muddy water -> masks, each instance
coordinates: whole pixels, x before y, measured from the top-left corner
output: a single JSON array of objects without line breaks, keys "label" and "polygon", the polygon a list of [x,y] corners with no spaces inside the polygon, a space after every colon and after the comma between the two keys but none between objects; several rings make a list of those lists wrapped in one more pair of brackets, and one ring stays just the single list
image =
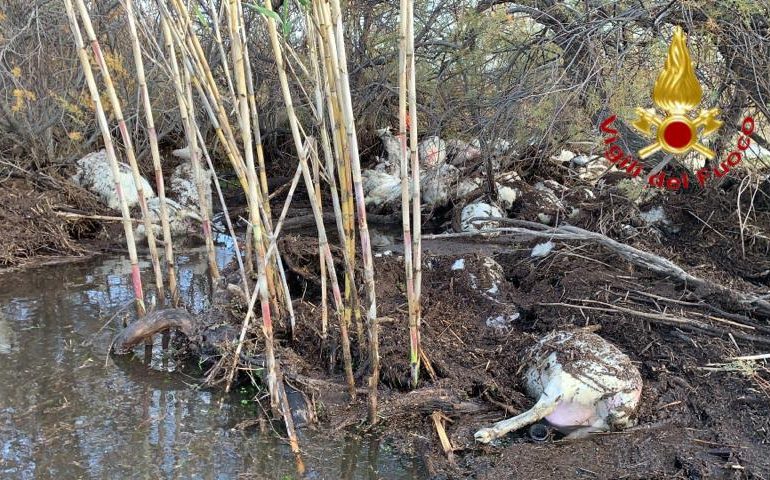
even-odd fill
[{"label": "muddy water", "polygon": [[[197,479],[264,478],[268,479],[421,478],[415,460],[395,456],[386,445],[374,439],[349,438],[335,442],[321,433],[303,432],[301,440],[306,471],[304,477],[298,473],[293,454],[273,433],[255,428],[235,428],[255,418],[258,407],[251,401],[252,393],[240,391],[229,397],[218,391],[199,388],[199,378],[175,371],[157,345],[149,368],[139,357],[114,360],[105,356],[118,321],[132,310],[128,263],[122,256],[112,256],[85,263],[41,268],[20,273],[0,274],[0,479],[138,478]],[[205,276],[205,262],[199,251],[178,256],[183,299],[197,311],[206,308],[210,285]],[[219,250],[220,265],[229,260],[231,253],[224,247]]]}]

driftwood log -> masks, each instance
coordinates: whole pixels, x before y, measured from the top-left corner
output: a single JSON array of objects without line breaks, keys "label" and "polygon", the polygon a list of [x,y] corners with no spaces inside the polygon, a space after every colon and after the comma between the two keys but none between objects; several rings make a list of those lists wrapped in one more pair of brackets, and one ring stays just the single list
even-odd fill
[{"label": "driftwood log", "polygon": [[132,349],[135,346],[156,334],[171,328],[176,328],[189,338],[193,336],[195,329],[195,321],[193,316],[183,309],[165,309],[154,311],[141,318],[134,321],[121,331],[114,339],[112,343],[111,352],[118,355],[128,354]]}]

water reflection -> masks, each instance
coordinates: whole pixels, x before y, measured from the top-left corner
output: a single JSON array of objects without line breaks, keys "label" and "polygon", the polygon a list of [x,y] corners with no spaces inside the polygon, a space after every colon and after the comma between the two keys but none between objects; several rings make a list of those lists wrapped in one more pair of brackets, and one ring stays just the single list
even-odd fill
[{"label": "water reflection", "polygon": [[[0,432],[0,479],[56,478],[162,478],[167,479],[298,478],[292,453],[272,432],[234,429],[238,423],[255,417],[254,404],[241,404],[238,394],[223,398],[221,392],[198,389],[196,378],[147,369],[138,357],[104,361],[114,330],[105,326],[113,316],[133,314],[128,261],[117,256],[82,264],[51,267],[0,276]],[[419,478],[412,460],[395,458],[376,442],[354,438],[334,442],[322,434],[305,432],[302,443],[308,478]],[[196,312],[207,307],[211,288],[201,250],[179,254],[181,296]],[[233,256],[226,244],[218,249],[218,263],[223,267]],[[151,277],[145,276],[145,285],[151,289]],[[144,264],[142,272],[150,272],[149,265]]]}]

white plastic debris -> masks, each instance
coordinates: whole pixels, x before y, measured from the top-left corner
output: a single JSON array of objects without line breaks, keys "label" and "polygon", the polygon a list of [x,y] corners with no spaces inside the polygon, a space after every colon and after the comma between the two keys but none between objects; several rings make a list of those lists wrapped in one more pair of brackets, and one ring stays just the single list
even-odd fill
[{"label": "white plastic debris", "polygon": [[480,149],[461,140],[455,139],[447,140],[447,153],[451,164],[457,166],[465,166],[467,163],[476,161],[481,157],[481,153]]},{"label": "white plastic debris", "polygon": [[544,257],[551,253],[555,245],[552,241],[548,241],[536,245],[532,250],[530,257],[533,258],[539,258]]},{"label": "white plastic debris", "polygon": [[[114,210],[120,210],[120,204],[112,171],[108,162],[105,149],[89,154],[77,161],[77,173],[70,179],[76,184],[96,194],[105,205]],[[138,206],[138,195],[129,164],[119,163],[119,169],[118,182],[129,207]],[[147,180],[142,177],[141,182],[146,200],[155,197],[155,192]]]},{"label": "white plastic debris", "polygon": [[[390,127],[377,130],[376,132],[382,143],[387,156],[379,162],[377,169],[396,176],[400,177],[401,155],[401,145],[398,137],[392,134]],[[409,150],[407,145],[406,158],[408,160],[410,156]]]},{"label": "white plastic debris", "polygon": [[[172,155],[185,160],[191,160],[191,150],[189,145],[183,148],[177,149],[172,151]],[[197,148],[196,151],[198,155],[198,158],[201,158],[202,152],[200,148]]]},{"label": "white plastic debris", "polygon": [[505,331],[511,328],[514,322],[520,318],[520,312],[516,312],[512,314],[501,314],[488,317],[485,322],[486,326],[493,329],[500,331]]},{"label": "white plastic debris", "polygon": [[635,424],[634,416],[639,404],[643,385],[641,375],[629,358],[616,347],[595,334],[582,331],[554,331],[543,337],[528,353],[528,368],[525,376],[527,393],[538,400],[531,409],[521,414],[477,431],[475,435],[476,440],[486,443],[545,418],[554,427],[573,438],[584,436],[590,433],[626,428]]},{"label": "white plastic debris", "polygon": [[667,216],[662,206],[657,206],[645,212],[640,212],[639,216],[645,223],[650,224],[659,224],[661,223],[666,224],[671,223]]},{"label": "white plastic debris", "polygon": [[418,146],[418,154],[421,167],[428,168],[436,167],[445,163],[447,155],[447,145],[445,141],[436,136],[429,136],[421,141]]},{"label": "white plastic debris", "polygon": [[465,177],[460,179],[456,187],[455,192],[455,198],[463,198],[475,191],[479,189],[483,182],[483,180],[479,178],[467,178]]},{"label": "white plastic debris", "polygon": [[562,163],[571,161],[572,160],[576,157],[576,154],[570,151],[566,150],[561,150],[559,154],[551,157],[552,160]]},{"label": "white plastic debris", "polygon": [[675,226],[666,213],[662,206],[656,206],[645,212],[640,212],[639,216],[648,226],[657,228],[659,230],[668,234],[674,234],[680,232],[680,227],[676,225]]},{"label": "white plastic debris", "polygon": [[[166,204],[172,237],[182,237],[194,232],[200,231],[200,225],[202,221],[197,208],[193,209],[185,206],[171,199],[166,198]],[[158,239],[162,237],[160,206],[160,199],[156,197],[148,200],[148,208],[150,215],[150,219],[153,224],[153,232]],[[138,240],[142,240],[146,237],[145,224],[141,223],[136,226],[135,235]]]},{"label": "white plastic debris", "polygon": [[465,267],[465,259],[461,258],[456,260],[453,264],[451,268],[451,270],[463,270]]},{"label": "white plastic debris", "polygon": [[[487,143],[486,147],[492,155],[498,156],[506,153],[511,150],[512,146],[511,142],[501,138],[497,138]],[[481,141],[478,139],[474,139],[469,143],[473,147],[481,150]]]},{"label": "white plastic debris", "polygon": [[457,184],[460,174],[459,170],[454,166],[447,164],[442,164],[424,172],[421,177],[420,193],[422,202],[425,207],[431,208],[443,206],[449,203],[453,192],[453,186]]}]

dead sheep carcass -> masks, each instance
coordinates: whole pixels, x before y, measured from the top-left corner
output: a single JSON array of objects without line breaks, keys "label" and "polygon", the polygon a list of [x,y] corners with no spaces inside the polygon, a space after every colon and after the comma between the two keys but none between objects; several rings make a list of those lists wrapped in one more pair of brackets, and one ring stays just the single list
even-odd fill
[{"label": "dead sheep carcass", "polygon": [[[106,150],[102,150],[89,154],[77,161],[77,171],[70,181],[97,195],[102,202],[111,209],[120,211],[120,201],[113,172],[107,160]],[[139,201],[138,194],[130,166],[119,162],[118,185],[129,207],[137,206]],[[155,197],[155,193],[148,181],[141,177],[141,184],[146,200]]]},{"label": "dead sheep carcass", "polygon": [[481,429],[475,433],[476,440],[486,443],[543,419],[571,438],[578,438],[591,433],[626,428],[635,425],[634,416],[639,405],[643,383],[640,373],[628,357],[615,346],[593,333],[578,330],[574,331],[554,331],[546,335],[528,352],[525,379],[527,394],[538,400],[533,407],[519,415],[499,422],[488,428]]}]

